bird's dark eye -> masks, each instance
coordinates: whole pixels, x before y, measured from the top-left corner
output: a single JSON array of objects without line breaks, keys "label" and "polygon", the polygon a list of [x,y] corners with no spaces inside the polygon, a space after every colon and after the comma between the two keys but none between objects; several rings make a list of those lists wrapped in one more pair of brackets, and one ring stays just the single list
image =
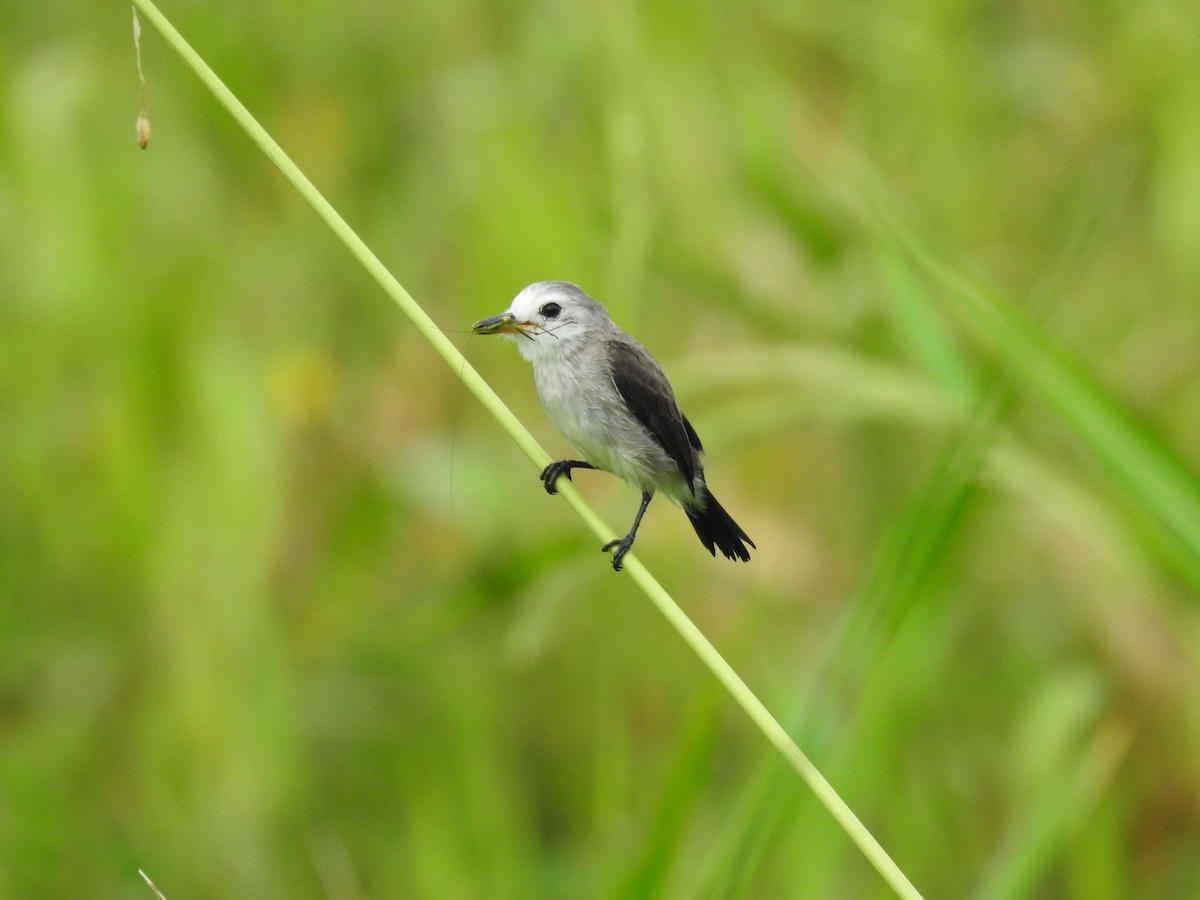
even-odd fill
[{"label": "bird's dark eye", "polygon": [[543,317],[547,319],[553,319],[558,317],[561,311],[561,306],[557,303],[552,302],[544,304],[540,309],[540,312]]}]

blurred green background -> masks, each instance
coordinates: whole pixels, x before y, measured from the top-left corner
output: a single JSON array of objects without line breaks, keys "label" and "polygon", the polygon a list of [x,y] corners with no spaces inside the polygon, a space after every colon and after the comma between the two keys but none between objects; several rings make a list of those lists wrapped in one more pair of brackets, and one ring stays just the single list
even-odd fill
[{"label": "blurred green background", "polygon": [[[927,897],[1200,897],[1200,184],[1200,20],[1191,2],[561,3],[453,1],[439,4],[167,3],[163,9],[556,456],[567,451],[538,408],[528,367],[507,344],[461,333],[536,279],[580,282],[660,358],[708,449],[709,483],[761,548],[748,566],[708,558],[678,510],[652,505],[637,551],[788,728]],[[127,5],[50,2],[7,9],[0,52],[0,897],[148,897],[139,866],[171,897],[888,897],[860,854],[568,510],[541,490],[535,470],[149,26],[142,37],[154,142],[144,153],[133,142],[139,92]],[[638,498],[614,478],[580,472],[576,485],[623,532]]]}]

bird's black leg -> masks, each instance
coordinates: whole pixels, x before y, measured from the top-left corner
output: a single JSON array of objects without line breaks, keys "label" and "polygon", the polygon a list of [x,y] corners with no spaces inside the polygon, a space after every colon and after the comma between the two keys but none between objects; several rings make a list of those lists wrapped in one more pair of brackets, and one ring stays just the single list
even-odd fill
[{"label": "bird's black leg", "polygon": [[622,567],[621,563],[623,558],[632,546],[639,526],[643,516],[653,496],[652,492],[643,490],[641,503],[630,530],[627,535],[622,538],[611,541],[602,547],[602,551],[606,552],[615,547],[617,548],[612,560],[612,564],[615,571],[620,571]]},{"label": "bird's black leg", "polygon": [[564,475],[571,481],[571,470],[577,468],[595,469],[593,465],[587,462],[576,460],[564,460],[554,461],[544,469],[539,476],[547,492],[552,495],[557,493],[555,482],[559,477]]}]

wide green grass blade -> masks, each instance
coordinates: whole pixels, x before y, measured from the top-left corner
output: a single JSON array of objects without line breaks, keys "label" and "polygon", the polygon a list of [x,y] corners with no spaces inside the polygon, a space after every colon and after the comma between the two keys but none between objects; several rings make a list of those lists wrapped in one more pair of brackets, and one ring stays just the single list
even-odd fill
[{"label": "wide green grass blade", "polygon": [[893,233],[921,267],[944,288],[954,302],[950,311],[962,317],[979,339],[986,344],[1021,386],[1053,409],[1107,473],[1124,503],[1144,519],[1150,542],[1200,598],[1200,478],[1151,431],[1106,390],[1078,359],[1056,344],[1026,314],[975,279],[938,260],[907,229],[893,228]]}]

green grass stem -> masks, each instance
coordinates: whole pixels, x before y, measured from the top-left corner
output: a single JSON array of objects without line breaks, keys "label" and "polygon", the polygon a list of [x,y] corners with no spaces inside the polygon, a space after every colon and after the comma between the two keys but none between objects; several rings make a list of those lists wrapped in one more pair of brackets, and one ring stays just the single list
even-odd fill
[{"label": "green grass stem", "polygon": [[[140,10],[286,178],[415,325],[454,372],[539,468],[551,461],[547,453],[419,305],[226,86],[150,0],[132,0],[135,7]],[[908,899],[921,897],[913,885],[760,700],[646,568],[632,554],[625,559],[625,571],[641,589],[806,784],[897,895]],[[596,535],[606,541],[613,532],[570,484],[563,484],[559,492]]]}]

